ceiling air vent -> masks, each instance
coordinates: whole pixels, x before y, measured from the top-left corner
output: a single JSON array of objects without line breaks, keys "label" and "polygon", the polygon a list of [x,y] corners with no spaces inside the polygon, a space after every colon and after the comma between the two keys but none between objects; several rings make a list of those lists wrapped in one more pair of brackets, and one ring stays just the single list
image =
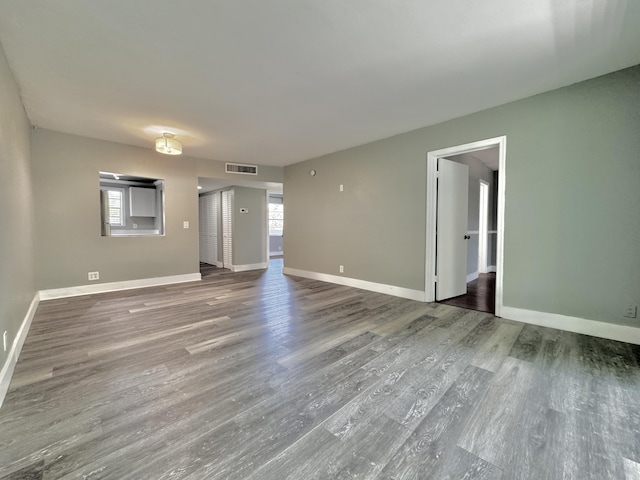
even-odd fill
[{"label": "ceiling air vent", "polygon": [[226,163],[226,172],[229,173],[239,174],[254,175],[258,175],[258,167],[255,165],[249,165],[230,163]]}]

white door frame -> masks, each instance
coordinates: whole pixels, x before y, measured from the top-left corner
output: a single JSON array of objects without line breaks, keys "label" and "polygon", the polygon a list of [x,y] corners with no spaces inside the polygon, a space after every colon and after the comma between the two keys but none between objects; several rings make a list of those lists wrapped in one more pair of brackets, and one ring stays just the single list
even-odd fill
[{"label": "white door frame", "polygon": [[503,304],[503,269],[504,235],[505,191],[506,179],[506,136],[501,136],[484,140],[433,151],[427,153],[426,224],[425,288],[425,301],[430,302],[435,301],[435,284],[437,279],[435,270],[436,260],[437,178],[437,162],[438,158],[462,154],[499,146],[499,163],[497,211],[497,243],[495,315],[500,316]]}]

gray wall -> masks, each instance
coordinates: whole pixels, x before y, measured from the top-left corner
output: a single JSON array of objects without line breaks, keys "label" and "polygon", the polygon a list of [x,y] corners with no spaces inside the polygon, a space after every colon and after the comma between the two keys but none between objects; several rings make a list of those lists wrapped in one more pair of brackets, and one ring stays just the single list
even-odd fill
[{"label": "gray wall", "polygon": [[283,237],[279,236],[270,236],[269,239],[269,252],[278,255],[283,253]]},{"label": "gray wall", "polygon": [[6,354],[0,346],[0,371],[4,365],[12,344],[31,303],[35,296],[33,246],[34,232],[33,191],[30,174],[30,125],[22,105],[17,86],[9,69],[2,47],[0,47],[0,220],[0,343],[3,332],[8,331],[8,348]]},{"label": "gray wall", "polygon": [[[266,190],[235,186],[229,189],[234,191],[232,222],[233,236],[232,252],[233,264],[237,266],[267,262],[266,250],[267,220],[267,209]],[[218,213],[219,220],[217,225],[218,243],[218,261],[222,262],[223,254],[222,211]],[[222,189],[207,193],[200,196],[215,195],[220,197]],[[240,213],[240,208],[249,208],[249,213]],[[222,203],[220,198],[219,205],[221,209]]]},{"label": "gray wall", "polygon": [[[640,304],[640,256],[637,249],[640,236],[640,160],[640,66],[415,131],[286,167],[284,188],[288,230],[284,240],[286,267],[338,275],[338,264],[345,264],[344,276],[424,291],[425,251],[426,152],[503,135],[507,135],[504,271],[504,304],[508,306],[617,323],[634,323],[621,315],[625,304]],[[314,178],[307,173],[312,168],[318,171]],[[345,191],[339,194],[338,186],[343,183]]]},{"label": "gray wall", "polygon": [[[198,199],[197,186],[199,176],[212,177],[224,174],[224,162],[198,159],[184,155],[177,157],[162,155],[152,150],[151,146],[147,149],[39,129],[32,134],[32,162],[37,227],[36,257],[38,264],[36,279],[38,289],[61,288],[88,284],[87,271],[100,271],[100,283],[195,273],[199,271]],[[152,237],[104,237],[100,236],[99,171],[106,171],[165,180],[165,236]],[[265,253],[259,259],[252,244],[250,253],[245,253],[245,240],[239,241],[240,264],[264,262]],[[282,167],[261,167],[258,180],[276,182],[282,179]],[[256,203],[252,196],[250,203],[254,212],[261,208],[264,213],[261,227],[264,231],[266,220],[266,190],[258,190],[262,196],[261,204]],[[238,219],[240,232],[248,231],[252,234],[257,230],[246,226],[243,219]],[[266,253],[266,230],[259,242]],[[190,221],[190,229],[183,229],[183,221]]]},{"label": "gray wall", "polygon": [[[267,197],[266,190],[235,186],[233,187],[234,193],[233,228],[233,264],[237,266],[267,262]],[[248,208],[249,213],[240,213],[240,208]]]},{"label": "gray wall", "polygon": [[[492,226],[496,224],[497,206],[494,200],[497,185],[494,185],[494,172],[481,162],[470,153],[453,156],[447,159],[467,165],[469,169],[468,210],[468,217],[467,230],[477,232],[479,229],[479,197],[480,189],[479,180],[485,180],[489,185],[488,229],[491,230]],[[479,237],[478,233],[472,233],[467,243],[467,274],[473,274],[478,272],[478,261]],[[495,249],[495,243],[488,242],[489,251],[487,257],[488,265],[496,265],[490,263],[491,258],[495,258],[495,252],[491,256],[491,248]],[[489,235],[489,241],[493,235]],[[496,149],[496,159],[498,154]]]},{"label": "gray wall", "polygon": [[[35,189],[37,230],[36,255],[38,267],[36,276],[38,289],[60,288],[88,284],[87,271],[100,271],[100,283],[194,273],[199,272],[198,229],[197,161],[186,156],[176,157],[164,156],[150,149],[145,149],[38,129],[32,135],[33,180]],[[104,237],[100,236],[99,171],[107,171],[165,180],[165,236],[149,237]],[[183,221],[190,221],[190,229],[183,229]]]}]

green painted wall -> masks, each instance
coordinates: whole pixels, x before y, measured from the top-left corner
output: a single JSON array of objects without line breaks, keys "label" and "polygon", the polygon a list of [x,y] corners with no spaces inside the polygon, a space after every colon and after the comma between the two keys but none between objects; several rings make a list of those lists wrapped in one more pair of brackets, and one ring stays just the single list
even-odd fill
[{"label": "green painted wall", "polygon": [[[38,267],[36,274],[37,287],[41,290],[88,285],[87,272],[100,271],[100,283],[195,273],[199,272],[198,245],[198,223],[197,162],[193,158],[164,156],[151,150],[39,129],[32,134],[32,165],[37,229],[36,254]],[[115,172],[130,175],[161,179],[165,180],[165,236],[135,237],[102,237],[100,230],[99,171]],[[190,221],[190,229],[183,229],[183,221]]]},{"label": "green painted wall", "polygon": [[[2,47],[0,47],[0,289],[0,371],[5,364],[12,344],[35,296],[33,249],[34,229],[34,221],[30,161],[30,125],[21,102],[18,88],[9,69]],[[2,347],[2,335],[6,330],[8,342],[7,353]]]},{"label": "green painted wall", "polygon": [[[267,197],[266,190],[234,186],[233,215],[233,264],[238,266],[255,264],[267,262]],[[247,208],[249,213],[240,213],[240,208]]]},{"label": "green painted wall", "polygon": [[[430,151],[503,135],[507,135],[504,272],[504,302],[506,306],[623,324],[636,324],[622,317],[624,304],[640,304],[640,66],[415,131],[286,167],[284,188],[286,219],[284,243],[286,267],[338,275],[338,264],[346,265],[344,276],[424,291],[425,251],[426,153]],[[318,172],[314,178],[307,173],[312,168]]]}]

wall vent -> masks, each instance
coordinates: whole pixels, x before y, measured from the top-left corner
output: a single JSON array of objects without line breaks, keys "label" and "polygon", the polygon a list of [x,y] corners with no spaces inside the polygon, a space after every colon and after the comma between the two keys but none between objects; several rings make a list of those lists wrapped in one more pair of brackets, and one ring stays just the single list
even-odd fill
[{"label": "wall vent", "polygon": [[258,166],[254,165],[250,165],[230,163],[226,163],[226,172],[229,173],[239,174],[254,175],[258,175]]}]

